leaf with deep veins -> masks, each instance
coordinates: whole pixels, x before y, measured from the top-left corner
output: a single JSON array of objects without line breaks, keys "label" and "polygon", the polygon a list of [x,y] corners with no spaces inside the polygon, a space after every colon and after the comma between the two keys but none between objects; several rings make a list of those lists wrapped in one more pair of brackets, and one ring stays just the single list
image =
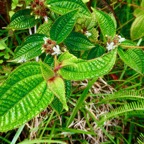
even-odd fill
[{"label": "leaf with deep veins", "polygon": [[65,85],[63,79],[57,76],[55,77],[54,77],[50,79],[49,78],[48,85],[49,89],[53,92],[63,105],[63,107],[66,109],[64,110],[68,110],[68,107],[66,102],[65,89]]},{"label": "leaf with deep veins", "polygon": [[104,40],[106,35],[112,37],[110,38],[114,38],[114,37],[116,34],[116,30],[115,25],[112,19],[109,15],[102,11],[100,11],[93,9],[95,13],[97,21],[98,21],[98,24],[104,37]]},{"label": "leaf with deep veins", "polygon": [[71,11],[72,10],[78,9],[78,15],[82,17],[86,16],[89,17],[91,16],[90,12],[86,6],[82,1],[83,0],[47,0],[47,5],[48,3],[49,9],[50,9],[55,12],[59,14],[63,14],[62,15]]},{"label": "leaf with deep veins", "polygon": [[[64,79],[71,80],[82,80],[91,78],[95,77],[99,77],[104,75],[108,73],[113,67],[113,66],[115,63],[117,53],[117,49],[116,49],[98,58],[91,60],[88,61],[79,59],[77,61],[75,60],[75,65],[71,65],[65,66],[58,71],[58,72]],[[66,61],[66,59],[64,60],[64,57],[61,56],[61,58],[63,61]],[[67,59],[68,61],[70,60],[68,59]],[[72,58],[73,59],[74,61],[74,58]],[[72,57],[74,57],[73,55]]]},{"label": "leaf with deep veins", "polygon": [[48,89],[47,84],[42,75],[41,71],[40,64],[36,62],[30,62],[24,64],[20,66],[15,70],[12,73],[9,77],[3,84],[0,88],[0,131],[2,132],[10,130],[15,128],[25,123],[30,120],[44,109],[52,102],[53,98],[53,93]]},{"label": "leaf with deep veins", "polygon": [[70,12],[65,14],[65,15],[60,16],[54,23],[51,28],[50,33],[50,37],[51,39],[56,41],[58,44],[62,42],[62,40],[63,42],[65,38],[69,35],[72,30],[74,26],[76,21],[76,16],[75,18],[77,11],[78,10],[74,10]]},{"label": "leaf with deep veins", "polygon": [[40,61],[41,71],[43,76],[46,81],[53,77],[54,75],[54,73],[50,66],[48,64],[41,62]]}]

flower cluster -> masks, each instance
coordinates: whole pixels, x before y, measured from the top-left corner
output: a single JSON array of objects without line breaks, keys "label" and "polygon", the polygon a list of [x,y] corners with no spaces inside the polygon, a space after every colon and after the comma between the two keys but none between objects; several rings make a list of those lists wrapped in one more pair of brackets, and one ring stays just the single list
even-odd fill
[{"label": "flower cluster", "polygon": [[44,40],[44,44],[42,48],[42,52],[47,52],[45,53],[53,55],[57,55],[61,54],[61,51],[59,45],[56,45],[56,42],[49,39],[50,38],[45,37]]},{"label": "flower cluster", "polygon": [[126,38],[122,38],[120,35],[116,35],[112,41],[108,40],[107,45],[106,47],[108,51],[112,50],[113,49],[120,43],[126,40],[124,39]]},{"label": "flower cluster", "polygon": [[33,13],[39,17],[41,17],[39,16],[43,17],[47,16],[46,8],[44,0],[35,0],[31,3],[31,7],[33,11]]}]

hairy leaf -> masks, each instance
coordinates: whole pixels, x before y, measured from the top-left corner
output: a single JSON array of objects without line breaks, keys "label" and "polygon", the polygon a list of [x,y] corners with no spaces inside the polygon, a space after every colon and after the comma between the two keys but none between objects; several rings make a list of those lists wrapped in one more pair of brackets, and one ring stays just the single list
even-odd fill
[{"label": "hairy leaf", "polygon": [[39,26],[39,29],[38,27],[37,33],[42,34],[44,34],[48,37],[50,37],[50,29],[52,25],[52,22],[49,18],[48,22],[46,22]]},{"label": "hairy leaf", "polygon": [[24,15],[22,16],[30,15],[30,14],[32,10],[30,9],[23,9],[21,10],[20,10],[15,13],[14,14],[11,18],[11,23],[14,19],[19,18],[17,17]]},{"label": "hairy leaf", "polygon": [[58,44],[60,43],[69,35],[73,28],[76,21],[75,14],[76,16],[77,10],[73,10],[75,11],[72,11],[68,13],[67,13],[64,15],[58,18],[52,26],[50,31],[50,35],[51,39],[55,40]]},{"label": "hairy leaf", "polygon": [[63,105],[63,108],[64,106],[65,110],[68,110],[68,107],[66,102],[65,89],[65,85],[63,79],[57,76],[58,77],[54,77],[48,80],[48,83],[47,81],[49,89],[53,92]]},{"label": "hairy leaf", "polygon": [[47,5],[48,3],[49,9],[50,9],[56,13],[63,15],[64,14],[71,11],[72,10],[78,9],[79,10],[78,12],[80,13],[77,13],[81,16],[90,16],[90,13],[88,9],[84,3],[80,0],[47,0]]},{"label": "hairy leaf", "polygon": [[104,55],[103,56],[92,60],[86,61],[78,59],[78,61],[75,61],[75,65],[64,66],[64,67],[59,70],[59,74],[64,78],[70,80],[82,80],[95,77],[99,77],[104,75],[108,73],[112,68],[115,63],[117,51],[117,49],[114,50]]},{"label": "hairy leaf", "polygon": [[51,104],[51,107],[56,111],[58,115],[62,112],[63,109],[63,105],[57,97],[54,97],[54,99]]},{"label": "hairy leaf", "polygon": [[134,21],[132,25],[130,30],[131,38],[134,40],[138,39],[144,36],[144,15],[141,15],[137,17]]},{"label": "hairy leaf", "polygon": [[119,47],[118,49],[118,53],[120,57],[124,62],[125,63],[130,67],[139,73],[144,74],[144,54],[143,50],[139,49],[129,49],[124,51],[123,49]]},{"label": "hairy leaf", "polygon": [[41,50],[43,43],[44,45],[44,40],[42,39],[46,36],[42,34],[35,34],[30,36],[29,36],[21,46],[17,47],[16,51],[15,52],[14,60],[12,61],[21,62],[28,60],[29,60],[36,57],[37,56],[39,56],[42,52],[42,50]]},{"label": "hairy leaf", "polygon": [[77,32],[73,32],[65,39],[64,43],[69,49],[76,50],[87,50],[94,47],[94,46],[85,35],[82,34]]},{"label": "hairy leaf", "polygon": [[52,93],[47,87],[47,83],[45,82],[41,72],[40,64],[36,62],[30,62],[22,65],[12,72],[8,79],[6,80],[0,88],[0,110],[1,108],[0,115],[0,131],[2,132],[10,130],[19,126],[25,123],[31,119],[39,113],[50,104],[53,98],[53,94]]},{"label": "hairy leaf", "polygon": [[44,62],[52,67],[54,67],[54,57],[52,55],[48,54],[48,56],[47,54],[44,60]]},{"label": "hairy leaf", "polygon": [[[62,112],[63,108],[63,106],[59,99],[56,97],[54,97],[54,99],[51,104],[52,108],[55,109],[58,114],[60,114]],[[66,95],[66,99],[69,99],[71,94],[71,81],[66,80],[64,81],[65,83]]]},{"label": "hairy leaf", "polygon": [[93,9],[96,15],[96,18],[99,26],[103,35],[103,36],[105,40],[105,36],[110,36],[111,38],[115,38],[114,37],[116,34],[116,30],[114,22],[110,16],[104,12],[96,10]]},{"label": "hairy leaf", "polygon": [[50,66],[45,63],[41,62],[40,61],[41,70],[43,77],[44,78],[46,82],[55,75],[54,74],[54,73]]},{"label": "hairy leaf", "polygon": [[18,17],[17,17],[12,21],[10,23],[7,27],[7,29],[11,29],[18,30],[27,29],[33,27],[35,25],[37,25],[35,24],[39,21],[34,19],[36,18],[35,17],[31,15],[22,15]]}]

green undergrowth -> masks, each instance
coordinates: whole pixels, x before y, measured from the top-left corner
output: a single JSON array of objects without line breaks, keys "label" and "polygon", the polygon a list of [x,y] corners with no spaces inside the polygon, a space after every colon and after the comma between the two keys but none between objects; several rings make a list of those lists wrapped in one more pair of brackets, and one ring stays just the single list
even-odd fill
[{"label": "green undergrowth", "polygon": [[[130,0],[126,1],[122,0],[118,2],[116,1],[96,0],[64,0],[60,1],[56,0],[36,1],[19,1],[13,0],[10,15],[14,13],[9,24],[0,29],[0,144],[49,144],[53,143],[70,144],[132,144],[136,143],[140,144],[144,144],[144,50],[144,26],[144,0],[134,1]],[[112,48],[107,46],[113,43]],[[41,13],[36,11],[38,9]]]}]

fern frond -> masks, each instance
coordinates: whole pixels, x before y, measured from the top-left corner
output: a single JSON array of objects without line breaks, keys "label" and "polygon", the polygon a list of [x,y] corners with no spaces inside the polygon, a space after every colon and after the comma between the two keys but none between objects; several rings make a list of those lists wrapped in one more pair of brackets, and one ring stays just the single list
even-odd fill
[{"label": "fern frond", "polygon": [[106,95],[106,97],[100,101],[100,105],[102,103],[106,103],[110,101],[110,100],[114,100],[118,99],[119,100],[123,100],[127,99],[139,101],[137,100],[144,100],[144,91],[140,90],[142,91],[138,90],[121,90],[119,91],[109,95]]},{"label": "fern frond", "polygon": [[140,111],[140,113],[142,112],[143,114],[144,110],[144,100],[142,100],[137,102],[132,102],[128,104],[126,104],[117,108],[106,114],[102,115],[102,117],[99,122],[98,125],[100,125],[104,123],[104,122],[108,120],[124,114],[125,113],[132,115],[130,114],[135,113],[136,115],[136,112],[138,116]]},{"label": "fern frond", "polygon": [[144,144],[144,134],[142,132],[139,137],[137,139],[137,143],[140,144]]}]

